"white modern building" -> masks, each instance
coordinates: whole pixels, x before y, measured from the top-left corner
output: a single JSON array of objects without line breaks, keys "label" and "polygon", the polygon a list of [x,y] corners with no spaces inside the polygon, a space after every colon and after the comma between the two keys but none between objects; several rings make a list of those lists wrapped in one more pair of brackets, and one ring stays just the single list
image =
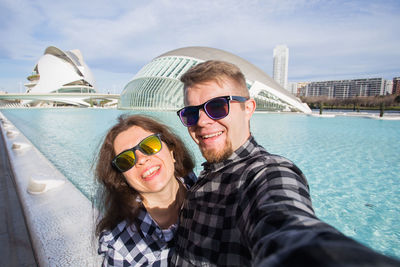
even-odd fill
[{"label": "white modern building", "polygon": [[[48,46],[43,55],[39,60],[33,69],[32,74],[26,78],[30,81],[24,85],[27,88],[26,93],[47,94],[51,94],[55,93],[59,94],[66,93],[96,93],[94,77],[90,69],[85,63],[82,55],[79,50],[63,51],[53,46]],[[68,98],[67,95],[64,99],[57,96],[57,102],[80,106],[87,106],[90,104],[82,99],[76,98]],[[43,100],[40,101],[30,102],[32,106],[43,102]],[[50,97],[48,102],[52,102]]]},{"label": "white modern building", "polygon": [[384,94],[387,95],[388,95],[392,94],[393,90],[393,81],[391,80],[387,80],[385,81],[385,85]]},{"label": "white modern building", "polygon": [[285,45],[278,45],[274,48],[273,53],[273,79],[278,83],[284,88],[288,91],[288,68],[289,54],[289,50],[287,46]]},{"label": "white modern building", "polygon": [[296,96],[298,95],[298,83],[296,82],[288,82],[288,91],[292,94]]},{"label": "white modern building", "polygon": [[183,106],[183,84],[179,81],[180,76],[193,66],[202,62],[209,60],[220,60],[232,63],[239,67],[244,74],[250,94],[257,102],[257,110],[284,111],[296,111],[310,113],[311,111],[309,107],[287,91],[261,70],[249,62],[235,55],[225,51],[213,48],[205,47],[184,47],[163,54],[155,58],[143,67],[124,88],[120,96],[119,109],[134,109],[177,110]]},{"label": "white modern building", "polygon": [[382,78],[361,78],[363,79],[343,80],[326,81],[314,82],[309,82],[306,86],[302,91],[301,95],[308,97],[314,97],[325,96],[329,98],[336,98],[343,99],[357,97],[363,97],[384,95],[385,85],[385,80]]}]

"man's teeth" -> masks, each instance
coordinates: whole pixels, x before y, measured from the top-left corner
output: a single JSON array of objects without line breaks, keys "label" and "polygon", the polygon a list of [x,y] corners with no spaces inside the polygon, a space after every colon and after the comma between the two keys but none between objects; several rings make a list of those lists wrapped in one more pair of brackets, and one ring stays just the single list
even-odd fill
[{"label": "man's teeth", "polygon": [[212,134],[202,136],[203,139],[205,139],[221,135],[222,134],[222,130],[221,132],[219,132]]},{"label": "man's teeth", "polygon": [[158,165],[157,167],[153,167],[148,170],[147,171],[143,173],[142,177],[145,178],[150,175],[157,171],[160,167]]}]

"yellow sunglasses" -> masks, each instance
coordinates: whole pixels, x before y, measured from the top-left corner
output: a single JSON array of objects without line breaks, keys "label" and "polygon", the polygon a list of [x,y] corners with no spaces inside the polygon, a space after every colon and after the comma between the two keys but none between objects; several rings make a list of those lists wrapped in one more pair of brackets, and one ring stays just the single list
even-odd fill
[{"label": "yellow sunglasses", "polygon": [[155,134],[147,137],[140,141],[139,144],[118,154],[112,161],[112,165],[121,172],[127,171],[135,165],[136,161],[136,156],[135,151],[137,150],[141,151],[144,155],[153,155],[159,152],[162,148],[162,144],[160,134]]}]

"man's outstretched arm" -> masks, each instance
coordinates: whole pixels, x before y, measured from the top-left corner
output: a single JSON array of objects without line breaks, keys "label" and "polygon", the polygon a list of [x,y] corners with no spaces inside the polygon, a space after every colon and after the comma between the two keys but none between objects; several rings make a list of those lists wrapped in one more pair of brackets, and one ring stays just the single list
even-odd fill
[{"label": "man's outstretched arm", "polygon": [[254,266],[400,266],[400,262],[396,260],[380,254],[344,235],[331,226],[323,222],[316,217],[312,208],[307,182],[299,169],[289,161],[281,164],[276,164],[269,166],[257,173],[252,182],[244,193],[238,213],[241,231],[245,240],[252,252]]}]

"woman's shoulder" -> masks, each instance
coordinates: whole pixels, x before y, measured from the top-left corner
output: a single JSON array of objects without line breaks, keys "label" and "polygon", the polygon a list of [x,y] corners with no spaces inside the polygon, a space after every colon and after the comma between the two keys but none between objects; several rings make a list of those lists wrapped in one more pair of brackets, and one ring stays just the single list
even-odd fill
[{"label": "woman's shoulder", "polygon": [[135,264],[146,266],[154,264],[158,267],[160,262],[167,262],[170,247],[168,241],[163,239],[162,237],[168,235],[160,229],[158,229],[148,213],[140,213],[135,222],[130,225],[128,221],[123,221],[110,231],[105,231],[100,235],[98,253],[104,256],[104,262],[111,265],[126,266],[131,266]]},{"label": "woman's shoulder", "polygon": [[99,237],[100,248],[103,244],[107,247],[111,245],[116,242],[121,235],[129,229],[127,228],[135,228],[135,226],[133,225],[128,225],[128,224],[127,220],[124,220],[117,225],[117,226],[110,230],[106,230],[101,233]]},{"label": "woman's shoulder", "polygon": [[119,243],[124,243],[128,241],[126,240],[134,239],[136,243],[137,241],[148,235],[151,229],[155,228],[155,223],[151,217],[148,213],[145,208],[140,208],[136,218],[133,223],[126,220],[121,221],[117,226],[110,230],[106,230],[101,233],[99,237],[99,243],[101,247],[109,248],[115,246],[119,246]]}]

